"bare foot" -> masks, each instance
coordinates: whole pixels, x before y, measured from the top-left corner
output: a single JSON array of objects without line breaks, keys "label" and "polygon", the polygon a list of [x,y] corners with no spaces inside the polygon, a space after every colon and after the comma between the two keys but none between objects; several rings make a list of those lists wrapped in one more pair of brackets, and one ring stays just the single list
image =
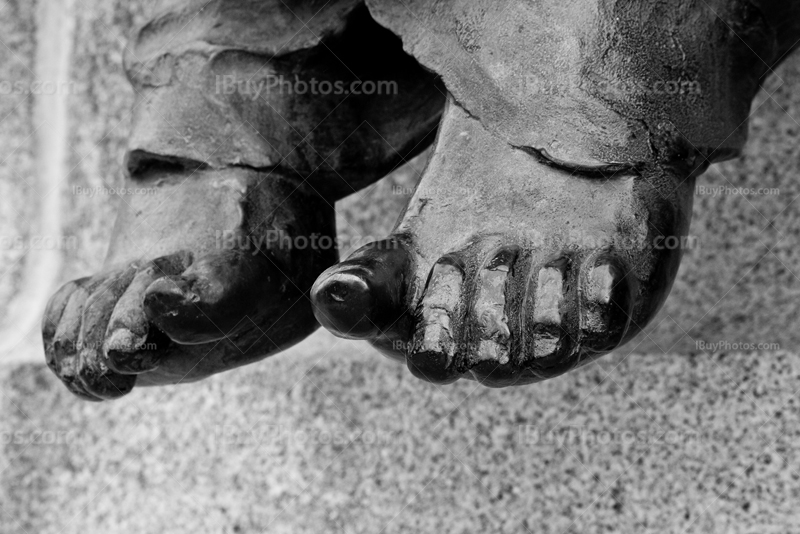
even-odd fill
[{"label": "bare foot", "polygon": [[436,150],[403,219],[390,239],[363,248],[344,262],[327,270],[315,284],[312,293],[318,320],[339,336],[371,340],[384,353],[406,361],[414,374],[439,383],[474,376],[488,385],[501,386],[526,383],[554,376],[609,351],[637,334],[665,300],[680,263],[682,236],[686,236],[690,221],[694,175],[706,167],[688,149],[679,163],[638,168],[622,166],[589,168],[553,162],[535,151],[512,147],[492,134],[454,102],[449,103]]},{"label": "bare foot", "polygon": [[[431,143],[445,99],[437,79],[404,53],[399,39],[370,19],[364,7],[348,0],[309,10],[298,4],[294,14],[282,3],[248,5],[249,12],[232,0],[208,10],[165,12],[141,30],[126,66],[139,96],[130,144],[127,186],[141,192],[124,198],[103,272],[66,284],[52,297],[42,325],[48,364],[73,393],[90,400],[118,398],[137,385],[157,385],[191,381],[259,360],[301,340],[318,327],[307,296],[313,281],[325,268],[337,262],[333,202],[378,179]],[[364,91],[363,83],[390,80],[395,84],[390,92]],[[181,31],[190,21],[201,36]],[[306,85],[302,93],[292,84],[300,80]]]},{"label": "bare foot", "polygon": [[[268,175],[244,169],[177,171],[154,168],[137,181],[140,188],[152,187],[155,194],[132,195],[118,220],[106,270],[97,275],[68,283],[53,297],[44,320],[44,336],[49,365],[73,391],[87,398],[110,399],[128,393],[135,383],[146,385],[190,381],[262,358],[302,339],[316,328],[304,294],[318,272],[336,260],[333,208],[321,198],[298,189],[298,183],[277,174]],[[310,238],[325,246],[311,247]]]},{"label": "bare foot", "polygon": [[374,17],[402,37],[410,53],[443,77],[451,95],[433,155],[404,216],[388,240],[365,247],[319,277],[311,292],[318,321],[339,336],[369,340],[388,356],[404,361],[416,376],[443,384],[467,376],[494,387],[523,384],[552,377],[614,349],[640,332],[664,302],[677,273],[690,222],[694,180],[710,163],[737,155],[745,140],[748,108],[762,78],[796,41],[798,26],[779,22],[792,3],[778,1],[770,12],[720,1],[662,10],[659,3],[484,1],[399,2],[366,0]]}]

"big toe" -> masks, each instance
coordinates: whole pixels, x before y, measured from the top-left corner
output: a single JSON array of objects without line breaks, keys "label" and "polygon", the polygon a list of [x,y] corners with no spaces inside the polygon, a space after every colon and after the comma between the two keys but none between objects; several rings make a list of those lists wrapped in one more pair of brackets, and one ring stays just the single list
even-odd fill
[{"label": "big toe", "polygon": [[240,329],[259,322],[262,315],[269,314],[272,308],[282,306],[288,296],[299,292],[279,268],[262,255],[254,255],[236,250],[207,255],[201,258],[179,275],[165,276],[153,282],[144,293],[144,309],[148,319],[175,342],[185,344],[196,344],[216,341],[237,333]]},{"label": "big toe", "polygon": [[323,272],[312,287],[311,297],[315,318],[326,328],[339,337],[351,339],[374,339],[394,329],[403,311],[403,302],[406,292],[405,281],[408,277],[411,258],[403,245],[397,239],[388,239],[368,245],[357,251],[346,261],[332,267]]}]

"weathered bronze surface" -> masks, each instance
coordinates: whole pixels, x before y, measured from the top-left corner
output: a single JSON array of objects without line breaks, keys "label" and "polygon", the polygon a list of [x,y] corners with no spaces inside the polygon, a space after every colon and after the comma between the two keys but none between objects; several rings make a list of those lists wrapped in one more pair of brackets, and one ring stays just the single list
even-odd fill
[{"label": "weathered bronze surface", "polygon": [[[191,381],[265,358],[305,338],[318,327],[307,294],[317,275],[337,261],[333,202],[375,181],[428,146],[433,139],[447,93],[438,78],[402,51],[400,39],[376,23],[360,2],[285,2],[269,1],[166,2],[158,16],[137,31],[124,65],[138,95],[127,157],[126,185],[157,193],[128,197],[120,209],[104,272],[67,284],[52,298],[42,325],[48,364],[74,393],[91,400],[117,398],[136,385],[157,385]],[[312,83],[392,80],[397,83],[396,95],[338,94],[264,87],[278,80]]]},{"label": "weathered bronze surface", "polygon": [[[138,97],[127,157],[127,183],[158,193],[131,197],[119,215],[104,272],[67,284],[52,298],[42,326],[48,364],[73,392],[89,400],[116,399],[136,385],[159,385],[195,380],[267,357],[306,337],[321,323],[339,336],[369,340],[388,356],[406,362],[415,375],[438,383],[473,377],[490,386],[524,384],[554,376],[614,349],[640,332],[664,302],[677,272],[690,221],[694,181],[711,163],[736,156],[745,142],[750,103],[761,82],[800,40],[800,7],[789,1],[626,1],[352,0],[331,1],[170,0],[136,34],[124,64]],[[435,148],[423,178],[393,234],[335,265],[333,202],[377,180],[435,140]],[[393,94],[309,90],[313,80],[352,89],[354,82],[396,82]]]},{"label": "weathered bronze surface", "polygon": [[387,241],[369,246],[322,274],[312,291],[316,317],[339,336],[369,340],[386,355],[405,361],[415,375],[434,382],[450,382],[466,376],[497,387],[534,382],[563,373],[631,340],[654,316],[666,298],[676,276],[689,227],[695,179],[710,163],[737,156],[745,141],[750,104],[762,80],[800,39],[800,7],[793,2],[600,0],[527,2],[366,0],[375,19],[402,37],[406,50],[442,77],[450,93],[432,158],[403,217]]}]

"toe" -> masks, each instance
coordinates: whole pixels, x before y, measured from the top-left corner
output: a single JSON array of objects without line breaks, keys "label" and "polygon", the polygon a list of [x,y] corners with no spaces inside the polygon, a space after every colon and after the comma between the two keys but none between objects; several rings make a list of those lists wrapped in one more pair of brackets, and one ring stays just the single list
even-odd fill
[{"label": "toe", "polygon": [[357,251],[347,260],[323,272],[312,287],[311,298],[315,316],[320,323],[337,336],[350,339],[374,339],[398,328],[398,322],[405,310],[403,303],[406,292],[405,280],[409,278],[411,258],[405,247],[393,238],[368,245]]},{"label": "toe", "polygon": [[417,377],[436,383],[450,383],[456,381],[460,374],[456,360],[460,326],[462,322],[462,294],[465,274],[462,261],[453,255],[439,261],[432,270],[423,296],[416,313],[416,326],[407,361],[408,369]]},{"label": "toe", "polygon": [[580,293],[580,332],[582,349],[586,352],[602,354],[611,351],[621,344],[628,329],[632,317],[635,291],[635,280],[622,260],[609,253],[600,253],[589,261],[581,276]]},{"label": "toe", "polygon": [[47,366],[58,375],[57,361],[53,345],[55,336],[65,310],[73,293],[83,285],[88,282],[88,278],[71,281],[65,284],[51,297],[46,308],[42,323],[42,334]]},{"label": "toe", "polygon": [[80,365],[79,356],[79,342],[82,314],[86,302],[92,292],[100,283],[101,279],[96,278],[92,279],[86,278],[74,282],[76,286],[70,295],[64,308],[53,336],[51,348],[53,361],[50,367],[64,384],[70,392],[83,399],[93,401],[102,400],[88,391],[78,377]]},{"label": "toe", "polygon": [[137,374],[153,370],[157,367],[160,353],[158,349],[169,342],[168,338],[156,328],[151,328],[143,307],[145,292],[152,283],[161,278],[181,273],[190,262],[189,254],[176,254],[156,259],[138,271],[128,287],[118,301],[109,320],[103,350],[108,360],[108,364],[111,369],[122,374]]},{"label": "toe", "polygon": [[565,254],[548,260],[542,265],[532,269],[521,312],[523,346],[518,363],[528,376],[526,382],[548,379],[561,374],[597,356],[611,351],[622,343],[630,323],[635,292],[633,279],[623,261],[607,250],[588,254],[583,260],[571,254]]},{"label": "toe", "polygon": [[377,336],[379,332],[378,328],[373,319],[377,310],[381,305],[368,282],[370,275],[361,269],[346,269],[337,272],[325,273],[319,286],[311,288],[318,320],[321,324],[341,337],[353,339],[365,339]]},{"label": "toe", "polygon": [[231,250],[205,256],[199,259],[181,274],[161,277],[152,283],[144,293],[144,307],[147,318],[175,342],[185,344],[196,344],[217,341],[229,336],[235,336],[241,329],[249,327],[258,322],[263,306],[278,306],[284,304],[286,294],[300,293],[277,266],[262,254],[254,254],[247,251]]},{"label": "toe", "polygon": [[502,387],[514,384],[520,375],[511,359],[513,336],[509,318],[516,306],[515,292],[512,275],[520,251],[515,247],[507,247],[491,254],[489,259],[478,272],[470,314],[471,331],[466,333],[465,346],[468,350],[468,365],[474,377],[487,386]]},{"label": "toe", "polygon": [[93,293],[85,302],[81,318],[81,325],[78,338],[79,356],[78,376],[81,382],[90,393],[102,399],[113,399],[118,398],[130,392],[135,384],[135,376],[118,374],[109,368],[102,349],[109,320],[118,301],[130,284],[137,269],[133,266],[111,275],[96,288]]},{"label": "toe", "polygon": [[577,308],[575,304],[577,296],[577,270],[573,258],[568,255],[553,257],[531,271],[522,312],[524,347],[519,363],[541,380],[563,371],[563,366],[570,366],[570,360],[578,345],[577,318]]}]

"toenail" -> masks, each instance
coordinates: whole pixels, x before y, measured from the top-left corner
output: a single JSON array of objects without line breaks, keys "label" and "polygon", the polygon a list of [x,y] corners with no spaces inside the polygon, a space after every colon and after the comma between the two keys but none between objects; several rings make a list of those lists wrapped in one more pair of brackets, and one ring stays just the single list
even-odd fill
[{"label": "toenail", "polygon": [[478,361],[494,361],[500,364],[506,364],[509,360],[509,353],[506,347],[491,340],[484,339],[480,341],[477,358]]},{"label": "toenail", "polygon": [[612,294],[615,285],[621,277],[615,272],[615,268],[612,265],[606,264],[597,266],[593,269],[590,278],[591,284],[587,293],[587,298],[600,304],[609,304],[612,298]]}]

